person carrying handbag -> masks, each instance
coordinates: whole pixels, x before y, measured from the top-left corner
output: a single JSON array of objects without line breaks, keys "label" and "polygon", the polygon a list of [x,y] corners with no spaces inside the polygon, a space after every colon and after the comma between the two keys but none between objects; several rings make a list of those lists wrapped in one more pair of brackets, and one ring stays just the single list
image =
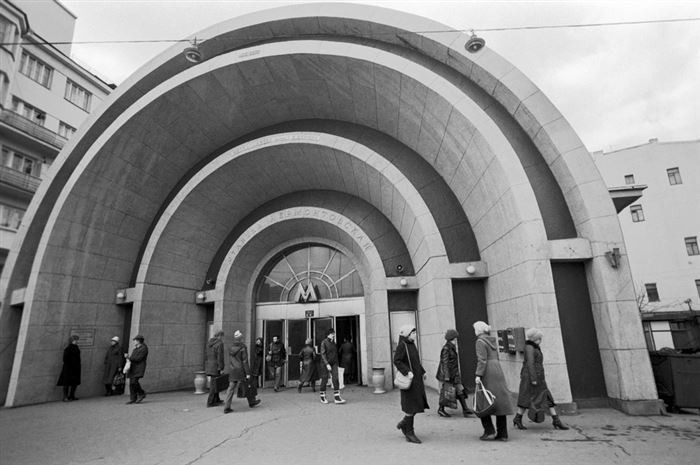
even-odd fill
[{"label": "person carrying handbag", "polygon": [[540,347],[543,335],[542,331],[536,328],[531,328],[526,331],[525,355],[521,372],[521,380],[518,398],[518,410],[513,421],[514,426],[521,430],[527,429],[522,423],[522,417],[525,411],[529,409],[531,414],[533,410],[538,411],[548,410],[551,416],[554,429],[568,430],[569,428],[559,418],[555,409],[556,405],[546,383],[543,364],[543,356]]},{"label": "person carrying handbag", "polygon": [[495,440],[504,442],[508,440],[507,423],[507,415],[515,413],[511,402],[504,375],[498,357],[496,338],[489,335],[491,329],[489,325],[482,321],[478,321],[473,324],[476,337],[475,349],[478,361],[477,365],[475,381],[477,385],[480,383],[495,396],[495,408],[493,413],[496,417],[496,429],[495,429],[490,415],[484,415],[481,419],[484,432],[480,438],[482,440]]},{"label": "person carrying handbag", "polygon": [[[456,400],[460,403],[464,417],[468,417],[471,413],[466,402],[466,395],[462,383],[456,346],[459,335],[455,329],[448,329],[444,336],[446,341],[441,350],[440,361],[436,375],[436,379],[441,382],[441,398],[438,413],[440,417],[450,417],[451,415],[445,411],[445,407],[456,408]],[[455,399],[446,393],[454,388],[455,394]],[[447,405],[449,401],[454,401],[454,406]]]},{"label": "person carrying handbag", "polygon": [[403,419],[397,424],[397,429],[401,430],[408,442],[420,444],[422,441],[415,435],[414,424],[414,417],[416,413],[422,413],[425,409],[429,409],[424,384],[425,371],[421,364],[417,348],[415,344],[416,328],[411,325],[403,325],[400,330],[393,362],[399,372],[412,380],[409,387],[401,390],[401,408],[405,415]]}]

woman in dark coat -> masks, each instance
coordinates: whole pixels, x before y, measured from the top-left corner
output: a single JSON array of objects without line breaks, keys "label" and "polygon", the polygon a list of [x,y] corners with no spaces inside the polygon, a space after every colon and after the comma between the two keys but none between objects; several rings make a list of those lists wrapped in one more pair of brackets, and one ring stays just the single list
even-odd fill
[{"label": "woman in dark coat", "polygon": [[425,391],[424,382],[425,371],[422,366],[415,342],[416,329],[411,325],[404,325],[399,331],[399,341],[394,356],[394,364],[399,372],[413,380],[409,389],[401,390],[401,408],[405,415],[403,419],[397,424],[397,429],[401,430],[405,436],[407,441],[420,444],[420,440],[416,437],[414,429],[414,414],[420,413],[429,408]]},{"label": "woman in dark coat", "polygon": [[68,346],[64,349],[63,356],[63,367],[56,386],[63,386],[63,402],[78,400],[75,396],[76,387],[81,384],[81,365],[80,350],[77,344],[80,336],[74,335],[70,337]]},{"label": "woman in dark coat", "polygon": [[260,378],[263,373],[264,347],[263,341],[261,337],[258,337],[255,342],[253,349],[251,369],[251,376],[255,378],[254,382],[257,387],[263,387],[260,383]]},{"label": "woman in dark coat", "polygon": [[301,372],[298,387],[297,386],[298,392],[301,392],[303,385],[307,382],[312,388],[313,392],[315,392],[316,371],[315,351],[312,344],[312,339],[307,339],[304,346],[299,353]]},{"label": "woman in dark coat", "polygon": [[496,338],[490,335],[490,325],[478,320],[473,326],[477,337],[475,348],[478,361],[476,371],[476,385],[480,383],[495,396],[496,409],[493,413],[496,417],[496,429],[495,429],[490,415],[481,418],[484,433],[479,439],[484,440],[490,440],[507,441],[508,437],[506,415],[513,414],[514,412],[504,375],[498,359],[498,355]]},{"label": "woman in dark coat", "polygon": [[570,428],[562,423],[557,414],[555,407],[556,405],[546,383],[543,364],[543,356],[540,347],[543,335],[542,331],[536,328],[531,328],[526,331],[526,338],[525,355],[521,375],[518,399],[518,411],[513,421],[514,426],[521,430],[527,429],[522,423],[522,417],[525,411],[530,407],[532,402],[537,402],[532,406],[538,409],[548,409],[552,419],[552,423],[555,429],[567,430]]},{"label": "woman in dark coat", "polygon": [[105,396],[111,396],[113,393],[113,384],[115,375],[121,372],[124,363],[124,359],[119,337],[116,336],[111,339],[110,344],[106,351],[104,359],[104,372],[102,382],[105,387]]},{"label": "woman in dark coat", "polygon": [[[456,343],[459,336],[458,332],[454,329],[448,329],[444,337],[446,341],[441,351],[440,357],[440,361],[436,375],[436,379],[442,383],[449,383],[455,386],[456,390],[456,396],[461,405],[464,417],[468,417],[471,413],[466,404],[466,396],[462,382],[459,365]],[[452,416],[444,410],[445,406],[441,401],[438,411],[439,416],[444,417]]]}]

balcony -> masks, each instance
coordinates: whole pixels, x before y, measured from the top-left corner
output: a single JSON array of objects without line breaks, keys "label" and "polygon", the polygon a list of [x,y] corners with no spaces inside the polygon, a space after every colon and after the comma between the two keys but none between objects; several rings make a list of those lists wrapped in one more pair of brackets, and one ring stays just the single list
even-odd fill
[{"label": "balcony", "polygon": [[36,192],[41,182],[40,178],[13,169],[8,167],[0,167],[0,183],[2,183],[13,186],[32,193],[32,194]]},{"label": "balcony", "polygon": [[10,110],[3,109],[0,114],[0,122],[18,130],[32,137],[52,146],[60,151],[66,143],[66,139],[60,136],[56,133]]}]

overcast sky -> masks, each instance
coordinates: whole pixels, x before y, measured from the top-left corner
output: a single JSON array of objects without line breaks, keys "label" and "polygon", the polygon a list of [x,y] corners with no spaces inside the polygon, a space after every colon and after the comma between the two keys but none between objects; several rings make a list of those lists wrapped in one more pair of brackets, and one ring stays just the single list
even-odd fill
[{"label": "overcast sky", "polygon": [[[664,141],[700,139],[700,21],[597,27],[509,31],[478,31],[491,28],[651,20],[700,17],[700,0],[687,1],[628,2],[612,1],[546,2],[504,1],[496,2],[458,1],[380,1],[346,2],[378,5],[424,16],[456,29],[473,29],[486,40],[488,46],[518,67],[551,99],[577,132],[590,151],[603,150],[608,151],[645,143],[652,137]],[[193,1],[63,0],[63,4],[78,16],[74,41],[87,41],[165,39],[181,39],[229,18],[260,10],[301,2],[277,1]],[[110,82],[119,84],[137,69],[172,44],[121,44],[73,45],[73,56]]]}]

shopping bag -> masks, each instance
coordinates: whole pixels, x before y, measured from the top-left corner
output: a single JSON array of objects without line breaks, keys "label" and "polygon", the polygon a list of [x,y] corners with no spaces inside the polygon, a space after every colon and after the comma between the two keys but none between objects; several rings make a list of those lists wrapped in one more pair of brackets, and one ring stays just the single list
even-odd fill
[{"label": "shopping bag", "polygon": [[528,418],[532,421],[536,423],[540,423],[544,422],[545,418],[545,414],[547,409],[546,405],[547,393],[548,393],[547,389],[543,389],[538,393],[532,396],[530,404],[528,408]]},{"label": "shopping bag", "polygon": [[124,374],[128,374],[128,373],[130,370],[131,365],[131,361],[127,359],[124,367],[122,371]]},{"label": "shopping bag", "polygon": [[486,389],[480,380],[476,385],[474,397],[472,405],[472,409],[477,417],[482,418],[491,415],[496,410],[495,397],[491,392]]},{"label": "shopping bag", "polygon": [[439,405],[443,407],[447,407],[453,409],[457,409],[456,393],[457,387],[453,384],[445,381],[442,385],[440,392]]}]

